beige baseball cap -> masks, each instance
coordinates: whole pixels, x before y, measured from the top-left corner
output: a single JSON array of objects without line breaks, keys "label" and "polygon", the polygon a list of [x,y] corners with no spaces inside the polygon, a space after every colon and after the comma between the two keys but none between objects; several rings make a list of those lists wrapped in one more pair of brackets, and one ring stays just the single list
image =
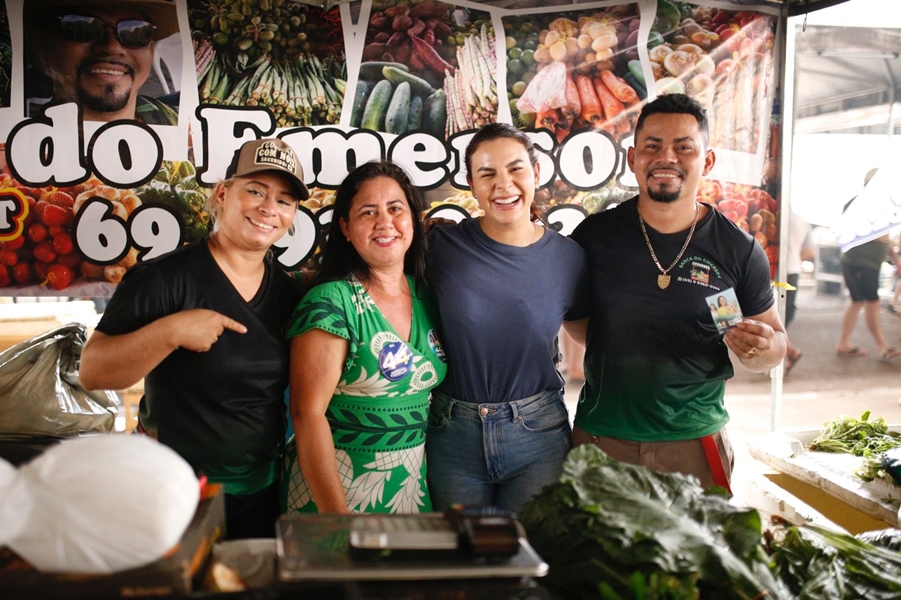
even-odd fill
[{"label": "beige baseball cap", "polygon": [[309,199],[309,192],[303,181],[303,173],[301,164],[292,148],[282,140],[277,138],[268,138],[245,142],[236,153],[226,172],[226,178],[237,177],[245,177],[254,173],[268,171],[275,171],[284,173],[290,177],[295,186],[296,195],[299,200]]}]

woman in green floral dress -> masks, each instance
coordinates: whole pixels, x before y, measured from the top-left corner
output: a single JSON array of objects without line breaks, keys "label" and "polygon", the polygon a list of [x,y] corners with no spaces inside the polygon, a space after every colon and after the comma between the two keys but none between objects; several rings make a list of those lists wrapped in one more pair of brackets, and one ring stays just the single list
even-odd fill
[{"label": "woman in green floral dress", "polygon": [[364,512],[417,513],[433,510],[426,482],[424,443],[430,390],[441,382],[446,372],[445,356],[438,338],[436,305],[430,289],[424,284],[425,244],[416,191],[404,169],[387,162],[370,162],[352,171],[337,191],[329,238],[314,285],[294,311],[286,336],[291,339],[290,411],[296,439],[286,460],[283,476],[283,497],[286,511],[331,513]]}]

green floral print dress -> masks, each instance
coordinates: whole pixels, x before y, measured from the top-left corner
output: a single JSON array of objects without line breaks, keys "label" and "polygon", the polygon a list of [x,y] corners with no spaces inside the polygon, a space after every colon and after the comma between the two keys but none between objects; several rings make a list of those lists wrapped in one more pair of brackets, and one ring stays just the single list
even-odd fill
[{"label": "green floral print dress", "polygon": [[[289,322],[286,337],[290,339],[313,329],[320,329],[348,340],[349,348],[342,375],[326,413],[331,428],[336,451],[336,461],[350,510],[355,513],[374,512],[407,513],[432,512],[432,505],[426,481],[425,440],[430,390],[442,381],[446,373],[446,358],[437,334],[437,312],[434,297],[425,290],[417,290],[412,279],[408,278],[413,297],[412,325],[409,342],[400,338],[356,277],[347,280],[325,283],[310,290],[299,304]],[[300,470],[292,437],[288,445],[282,476],[282,501],[285,511],[316,512],[317,508]]]}]

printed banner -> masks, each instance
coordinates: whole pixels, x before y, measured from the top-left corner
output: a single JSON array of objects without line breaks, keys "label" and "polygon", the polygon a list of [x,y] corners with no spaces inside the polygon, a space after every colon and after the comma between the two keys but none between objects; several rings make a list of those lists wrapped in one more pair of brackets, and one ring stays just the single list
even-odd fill
[{"label": "printed banner", "polygon": [[637,194],[635,179],[625,163],[637,116],[646,100],[674,90],[692,95],[708,109],[717,167],[703,183],[699,198],[716,206],[764,244],[774,269],[778,245],[778,119],[770,119],[774,97],[774,53],[779,9],[771,2],[680,2],[664,0],[613,1],[515,10],[462,1],[450,3],[427,0],[366,0],[324,9],[286,0],[8,0],[0,20],[0,197],[0,295],[109,296],[129,267],[206,236],[210,231],[204,201],[243,141],[278,135],[298,152],[311,196],[296,214],[294,231],[275,244],[279,262],[288,270],[314,266],[338,185],[356,164],[387,157],[406,167],[425,198],[429,214],[459,219],[480,215],[478,204],[469,192],[462,157],[470,136],[483,123],[510,122],[528,132],[541,152],[541,189],[535,197],[549,225],[567,235],[584,217]]}]

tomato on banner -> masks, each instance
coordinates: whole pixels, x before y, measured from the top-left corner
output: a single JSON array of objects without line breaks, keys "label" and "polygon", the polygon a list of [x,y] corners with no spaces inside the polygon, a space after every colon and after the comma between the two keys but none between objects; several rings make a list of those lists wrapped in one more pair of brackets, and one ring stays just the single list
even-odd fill
[{"label": "tomato on banner", "polygon": [[[482,214],[466,182],[465,152],[472,135],[484,124],[507,121],[525,132],[535,145],[540,170],[534,205],[552,228],[566,236],[587,216],[613,207],[637,194],[637,181],[625,163],[644,103],[664,93],[684,92],[708,108],[711,147],[717,152],[716,179],[702,181],[702,198],[759,240],[773,257],[777,252],[778,185],[764,174],[772,135],[774,39],[780,11],[771,0],[740,0],[713,2],[611,0],[552,11],[436,1],[361,0],[358,14],[343,3],[323,8],[286,0],[175,0],[153,11],[153,40],[115,30],[110,35],[128,35],[134,73],[120,83],[126,106],[93,103],[87,79],[77,94],[62,84],[79,78],[48,78],[90,57],[92,43],[71,37],[84,20],[67,22],[68,31],[46,31],[39,2],[8,0],[0,9],[0,154],[0,266],[0,295],[65,294],[107,297],[130,266],[207,238],[211,224],[205,201],[244,141],[276,136],[295,149],[311,197],[300,202],[292,231],[274,244],[273,253],[284,270],[316,270],[339,186],[353,168],[371,160],[389,160],[404,167],[425,201],[424,215],[457,221]],[[12,39],[25,48],[23,62],[2,50]],[[70,277],[47,278],[64,267]],[[351,13],[367,16],[357,24]],[[14,62],[22,73],[13,77]]]}]

